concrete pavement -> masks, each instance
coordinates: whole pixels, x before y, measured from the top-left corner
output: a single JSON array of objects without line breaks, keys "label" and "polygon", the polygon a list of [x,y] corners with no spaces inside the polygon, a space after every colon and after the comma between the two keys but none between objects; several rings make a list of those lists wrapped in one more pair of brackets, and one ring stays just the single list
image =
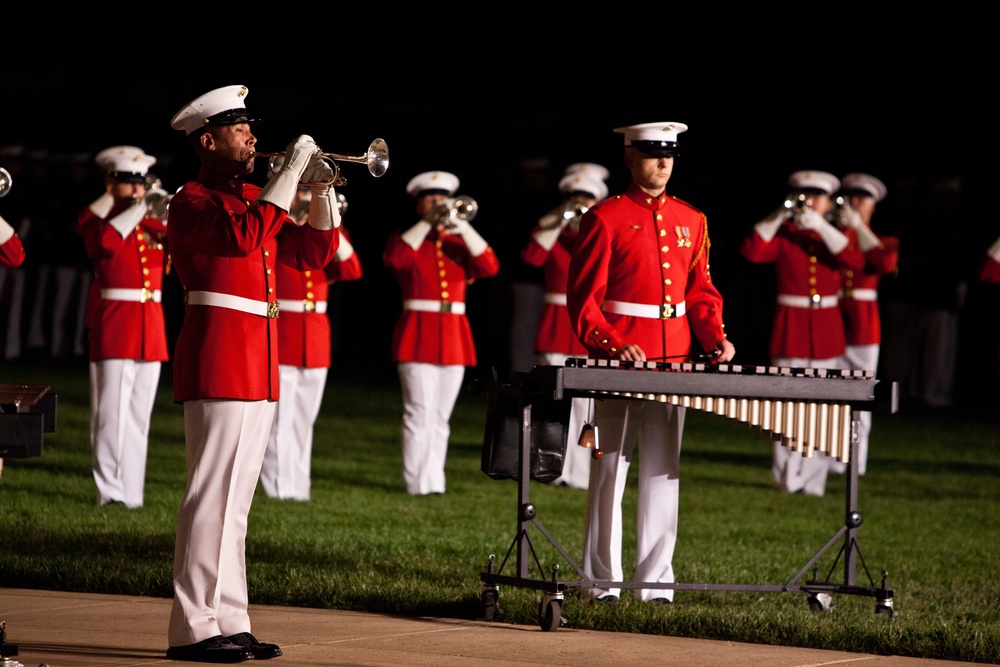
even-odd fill
[{"label": "concrete pavement", "polygon": [[[539,627],[442,618],[400,617],[356,612],[259,605],[251,605],[251,616],[258,639],[280,644],[285,654],[269,662],[274,667],[304,667],[353,665],[407,667],[447,667],[548,665],[632,667],[665,664],[698,667],[798,667],[808,665],[833,665],[852,667],[968,667],[974,663],[921,659],[659,636],[566,629],[544,632]],[[198,664],[165,660],[166,632],[171,603],[169,599],[0,588],[0,622],[6,622],[6,647],[16,646],[19,654],[0,660],[0,667],[81,667]]]}]

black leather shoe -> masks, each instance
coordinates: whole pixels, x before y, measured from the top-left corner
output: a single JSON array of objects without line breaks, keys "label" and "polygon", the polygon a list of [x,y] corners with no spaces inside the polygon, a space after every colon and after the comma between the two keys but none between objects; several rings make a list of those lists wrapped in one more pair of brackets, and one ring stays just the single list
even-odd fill
[{"label": "black leather shoe", "polygon": [[659,598],[654,598],[649,601],[654,604],[664,605],[668,605],[672,604],[672,600],[668,598],[664,597],[657,597]]},{"label": "black leather shoe", "polygon": [[254,655],[249,648],[236,645],[221,634],[190,645],[168,648],[166,655],[167,659],[194,662],[219,663],[236,663],[254,659]]},{"label": "black leather shoe", "polygon": [[249,650],[255,659],[262,660],[281,656],[284,652],[275,644],[259,642],[249,631],[228,636],[228,640],[234,644]]},{"label": "black leather shoe", "polygon": [[615,595],[611,594],[606,594],[593,599],[598,604],[610,605],[614,605],[618,603],[619,597]]}]

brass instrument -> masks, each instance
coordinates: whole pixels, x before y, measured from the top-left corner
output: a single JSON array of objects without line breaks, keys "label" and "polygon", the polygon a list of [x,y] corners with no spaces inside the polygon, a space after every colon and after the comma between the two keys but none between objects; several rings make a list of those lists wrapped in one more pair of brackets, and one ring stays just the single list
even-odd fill
[{"label": "brass instrument", "polygon": [[478,212],[478,204],[474,198],[467,196],[459,196],[446,199],[438,205],[437,220],[444,222],[446,228],[453,228],[458,220],[462,220],[470,222],[475,218]]},{"label": "brass instrument", "polygon": [[[386,142],[379,137],[371,142],[365,155],[353,156],[317,151],[311,159],[321,159],[327,161],[333,169],[334,174],[332,178],[323,182],[311,183],[300,183],[301,186],[311,187],[327,185],[340,186],[345,184],[347,180],[340,176],[338,161],[365,163],[373,177],[382,177],[389,167],[389,155]],[[277,173],[280,169],[285,157],[285,153],[264,153],[255,151],[251,156],[255,158],[264,157],[269,158],[269,168],[272,173]]]},{"label": "brass instrument", "polygon": [[570,199],[561,206],[559,210],[562,219],[569,221],[570,224],[578,224],[581,217],[589,210],[589,206],[576,199]]},{"label": "brass instrument", "polygon": [[850,206],[844,196],[835,197],[831,208],[825,215],[826,220],[837,227],[842,229],[848,227],[847,220],[847,210]]},{"label": "brass instrument", "polygon": [[337,193],[337,204],[340,214],[343,215],[345,214],[348,208],[348,203],[345,195],[341,193]]},{"label": "brass instrument", "polygon": [[169,194],[161,188],[157,188],[152,190],[145,195],[144,200],[147,206],[148,215],[153,218],[166,221],[168,213],[170,202],[173,196]]},{"label": "brass instrument", "polygon": [[811,207],[811,200],[805,193],[797,192],[798,193],[793,192],[788,195],[784,202],[784,206],[793,214],[803,211]]},{"label": "brass instrument", "polygon": [[13,180],[11,174],[4,168],[0,167],[0,198],[6,196],[12,188]]}]

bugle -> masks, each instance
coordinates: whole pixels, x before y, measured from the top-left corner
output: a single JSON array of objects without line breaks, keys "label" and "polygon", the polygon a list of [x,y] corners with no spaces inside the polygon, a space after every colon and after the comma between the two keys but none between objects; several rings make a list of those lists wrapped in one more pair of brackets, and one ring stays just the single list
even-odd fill
[{"label": "bugle", "polygon": [[438,214],[437,219],[439,222],[443,221],[446,228],[454,227],[455,223],[459,220],[470,222],[475,218],[478,212],[478,204],[474,198],[467,196],[456,196],[444,200],[438,206]]},{"label": "bugle", "polygon": [[11,174],[4,168],[0,167],[0,198],[1,198],[7,195],[12,187],[13,181]]},{"label": "bugle", "polygon": [[[327,185],[342,186],[347,180],[341,177],[338,161],[365,163],[371,175],[375,177],[380,177],[385,174],[389,166],[389,155],[386,142],[380,138],[375,138],[364,155],[354,156],[318,151],[311,158],[328,161],[334,173],[332,177],[322,182],[308,183],[300,183],[300,185],[310,187]],[[272,173],[279,171],[284,160],[286,153],[264,153],[254,151],[252,158],[264,157],[269,159],[269,168]]]}]

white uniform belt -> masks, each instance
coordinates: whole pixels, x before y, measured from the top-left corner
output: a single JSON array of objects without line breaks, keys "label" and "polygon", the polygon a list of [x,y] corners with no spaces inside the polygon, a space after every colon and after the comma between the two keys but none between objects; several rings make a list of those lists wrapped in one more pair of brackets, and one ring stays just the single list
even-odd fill
[{"label": "white uniform belt", "polygon": [[327,301],[314,301],[306,299],[302,300],[297,300],[279,299],[280,310],[288,312],[305,313],[309,313],[314,312],[323,314],[327,312]]},{"label": "white uniform belt", "polygon": [[837,307],[839,298],[835,295],[823,296],[818,295],[808,296],[780,294],[777,297],[777,304],[797,308],[821,309]]},{"label": "white uniform belt", "polygon": [[144,288],[106,288],[101,290],[100,295],[101,299],[106,300],[111,300],[137,302],[144,303],[150,301],[157,302],[161,302],[162,294],[160,290],[151,290]]},{"label": "white uniform belt", "polygon": [[863,288],[851,290],[845,295],[842,291],[840,294],[841,297],[851,299],[858,301],[877,301],[877,289]]},{"label": "white uniform belt", "polygon": [[254,300],[227,294],[207,291],[188,291],[187,296],[187,305],[195,305],[210,306],[230,309],[268,318],[277,318],[279,310],[277,301],[271,302]]},{"label": "white uniform belt", "polygon": [[609,300],[603,302],[601,309],[605,312],[652,319],[670,319],[684,316],[686,312],[686,303],[682,301],[676,304],[664,304],[660,306],[648,304],[641,304]]},{"label": "white uniform belt", "polygon": [[403,310],[431,312],[451,313],[460,315],[465,314],[465,303],[422,299],[407,299],[403,301]]},{"label": "white uniform belt", "polygon": [[544,296],[544,302],[548,304],[561,305],[567,305],[567,295],[564,293],[556,293],[546,292]]}]

